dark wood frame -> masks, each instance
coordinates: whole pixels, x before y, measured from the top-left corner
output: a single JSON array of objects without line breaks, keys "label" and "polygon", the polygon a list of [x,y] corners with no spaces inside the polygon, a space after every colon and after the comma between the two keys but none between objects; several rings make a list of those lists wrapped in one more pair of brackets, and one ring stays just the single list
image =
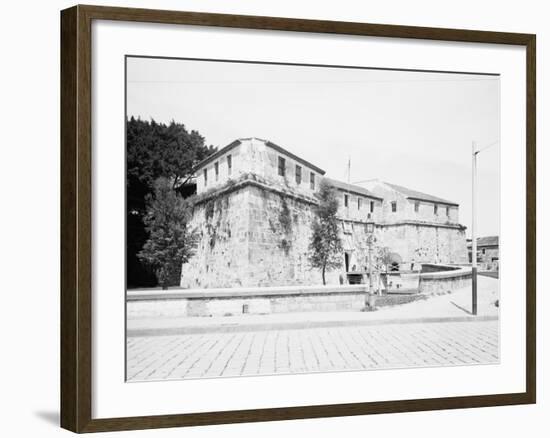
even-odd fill
[{"label": "dark wood frame", "polygon": [[[89,6],[80,5],[61,11],[61,426],[75,432],[89,432],[281,420],[477,407],[536,403],[536,128],[535,122],[536,100],[536,36],[531,34],[510,33],[297,19]],[[526,47],[526,150],[527,166],[526,302],[527,308],[526,331],[526,392],[520,393],[310,406],[120,418],[92,419],[92,392],[91,244],[91,177],[91,20],[112,20],[306,32],[516,45]]]}]

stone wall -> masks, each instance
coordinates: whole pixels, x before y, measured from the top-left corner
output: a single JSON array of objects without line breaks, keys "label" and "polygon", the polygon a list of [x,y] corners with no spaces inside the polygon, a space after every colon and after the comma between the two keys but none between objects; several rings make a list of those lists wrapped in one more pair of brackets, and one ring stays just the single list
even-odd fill
[{"label": "stone wall", "polygon": [[217,197],[212,197],[203,202],[195,205],[190,227],[197,231],[199,240],[195,255],[188,262],[183,264],[180,285],[185,288],[206,287],[233,287],[244,286],[247,281],[245,274],[249,270],[248,263],[249,213],[248,206],[249,192],[245,190],[236,190]]},{"label": "stone wall", "polygon": [[[304,196],[283,185],[274,185],[253,175],[244,175],[244,178],[214,193],[207,193],[196,202],[191,226],[199,232],[199,242],[196,253],[182,268],[181,286],[187,288],[259,287],[293,285],[317,285],[323,283],[320,271],[311,267],[308,258],[316,202],[313,198]],[[374,255],[379,247],[386,247],[401,256],[403,262],[454,263],[467,263],[466,241],[463,227],[456,225],[443,225],[411,222],[395,224],[382,222],[377,224],[375,231],[376,240]],[[343,248],[340,267],[326,273],[327,284],[337,285],[347,281],[345,269],[345,257],[349,258],[349,271],[366,271],[368,266],[368,251],[365,222],[356,220],[344,220],[340,223]]]},{"label": "stone wall", "polygon": [[471,286],[471,273],[463,275],[458,275],[454,277],[445,277],[439,278],[435,277],[431,278],[423,278],[421,274],[419,288],[419,292],[426,295],[434,295],[448,293],[464,287]]},{"label": "stone wall", "polygon": [[[303,195],[312,197],[318,192],[320,183],[322,176],[319,172],[306,165],[302,162],[299,162],[288,155],[278,151],[266,145],[264,155],[262,158],[263,167],[260,174],[265,176],[268,179],[278,184],[282,184]],[[278,160],[280,156],[285,159],[285,173],[284,177],[278,174]],[[301,182],[296,181],[296,166],[301,167]],[[314,183],[312,188],[310,184],[311,173],[313,175]]]},{"label": "stone wall", "polygon": [[267,191],[257,187],[248,187],[249,226],[250,224],[248,243],[249,248],[248,257],[249,269],[243,274],[248,277],[249,285],[266,286],[300,285],[321,284],[321,275],[317,269],[312,269],[308,259],[309,245],[311,238],[314,215],[313,205],[309,202],[274,192]]},{"label": "stone wall", "polygon": [[431,224],[411,223],[409,224],[387,225],[380,228],[380,239],[381,243],[400,255],[404,261],[451,264],[467,263],[467,254],[466,241],[464,229],[458,226],[438,226]]},{"label": "stone wall", "polygon": [[157,298],[152,298],[144,300],[137,300],[127,299],[127,319],[129,320],[165,318],[178,318],[188,316],[188,310],[187,299],[167,299],[161,295]]},{"label": "stone wall", "polygon": [[404,272],[400,273],[396,272],[390,272],[386,274],[385,288],[385,292],[391,294],[395,293],[402,294],[414,294],[418,293],[419,289],[419,282],[420,274],[418,273]]},{"label": "stone wall", "polygon": [[[403,194],[384,184],[380,184],[373,187],[367,186],[367,188],[374,192],[377,195],[383,198],[382,209],[382,215],[385,222],[395,222],[410,219],[411,213],[411,202]],[[396,202],[396,211],[392,211],[392,203]]]},{"label": "stone wall", "polygon": [[466,287],[471,285],[472,272],[470,267],[450,267],[445,271],[441,271],[433,270],[434,267],[430,267],[429,272],[424,272],[420,274],[419,292],[425,295],[435,295],[449,293],[455,290]]},{"label": "stone wall", "polygon": [[[241,288],[231,290],[231,292],[214,290],[145,291],[131,292],[127,298],[127,317],[129,321],[148,319],[197,317],[255,315],[300,312],[358,311],[364,309],[367,291],[366,285],[346,285],[339,286],[263,288],[251,291]],[[426,295],[416,294],[390,294],[376,297],[376,306],[381,307],[405,304],[417,300],[424,299]]]},{"label": "stone wall", "polygon": [[160,291],[156,290],[134,291],[127,295],[127,316],[129,320],[133,320],[168,317],[169,318],[215,316],[236,316],[246,314],[263,314],[318,311],[360,311],[365,305],[366,285],[343,286],[293,287],[268,287],[260,289],[239,288],[211,290],[180,290]]},{"label": "stone wall", "polygon": [[[371,219],[378,223],[382,222],[383,218],[382,207],[382,200],[371,198],[366,196],[339,189],[337,191],[337,195],[339,202],[339,207],[338,214],[341,218],[351,220],[364,222],[368,220],[370,215]],[[348,206],[346,209],[344,199],[347,194],[348,198]],[[370,203],[373,202],[373,212],[370,211]],[[361,203],[358,205],[358,199],[361,199]]]},{"label": "stone wall", "polygon": [[[409,200],[409,207],[408,205],[409,216],[417,220],[427,221],[441,223],[458,223],[459,218],[458,215],[458,207],[445,204],[437,204],[437,213],[434,212],[434,202],[421,201],[413,200]],[[415,204],[418,204],[418,211],[415,211]],[[449,215],[447,215],[447,210],[448,208]]]},{"label": "stone wall", "polygon": [[[197,188],[197,193],[200,194],[212,189],[221,187],[231,179],[236,179],[246,172],[246,170],[243,166],[243,159],[241,149],[241,145],[237,145],[228,151],[199,169],[196,180]],[[229,169],[228,156],[231,156],[231,167]],[[207,181],[205,181],[204,174],[205,169],[207,173]],[[216,163],[218,167],[218,175],[216,178]]]},{"label": "stone wall", "polygon": [[[237,140],[234,146],[227,151],[201,167],[197,169],[197,193],[201,194],[212,189],[220,188],[230,180],[236,180],[246,174],[254,174],[277,186],[283,186],[301,194],[305,196],[313,197],[318,190],[323,173],[302,162],[295,159],[287,153],[276,149],[264,140],[253,138]],[[278,172],[278,157],[285,158],[285,175],[281,176]],[[297,165],[301,170],[301,181],[296,180],[296,169]],[[231,154],[231,174],[229,171],[227,158]],[[312,189],[310,182],[311,174],[314,175],[314,184]],[[204,173],[205,169],[207,173],[207,184],[205,184]],[[216,163],[218,168],[218,175],[216,178]]]},{"label": "stone wall", "polygon": [[[363,186],[384,199],[382,209],[385,223],[398,223],[404,221],[418,221],[449,225],[451,224],[458,225],[459,221],[459,211],[458,206],[444,203],[439,203],[434,201],[420,200],[409,198],[399,191],[387,184],[382,182],[373,180],[373,181],[358,184]],[[392,202],[396,202],[396,212],[392,211]],[[437,204],[437,213],[434,212],[434,204]],[[418,211],[415,210],[415,203],[418,203]],[[447,216],[447,207],[449,207],[449,213]]]},{"label": "stone wall", "polygon": [[[195,254],[188,263],[183,264],[180,285],[186,288],[213,288],[232,287],[301,285],[322,284],[320,270],[312,269],[308,261],[308,249],[312,231],[312,223],[314,216],[313,201],[308,198],[286,194],[282,191],[263,188],[261,184],[245,183],[238,188],[207,198],[196,205],[190,226],[199,232],[199,243]],[[327,274],[331,284],[338,284],[340,272]]]}]

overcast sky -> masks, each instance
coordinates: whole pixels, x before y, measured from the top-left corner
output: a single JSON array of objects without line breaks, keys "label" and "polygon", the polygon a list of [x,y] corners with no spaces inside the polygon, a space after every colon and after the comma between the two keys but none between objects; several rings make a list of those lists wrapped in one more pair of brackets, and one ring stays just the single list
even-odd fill
[{"label": "overcast sky", "polygon": [[348,160],[351,156],[351,182],[376,178],[442,197],[460,203],[460,222],[468,227],[469,237],[471,222],[471,141],[476,141],[480,148],[491,145],[478,155],[479,208],[478,236],[499,234],[499,163],[500,79],[495,76],[276,65],[139,58],[127,58],[127,115],[162,122],[177,121],[201,133],[209,144],[222,147],[241,137],[256,137],[268,139],[325,170],[330,177],[348,181]]}]

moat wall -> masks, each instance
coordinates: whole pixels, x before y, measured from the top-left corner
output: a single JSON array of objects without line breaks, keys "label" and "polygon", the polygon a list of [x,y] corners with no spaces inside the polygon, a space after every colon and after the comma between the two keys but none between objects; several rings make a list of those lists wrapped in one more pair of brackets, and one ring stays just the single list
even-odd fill
[{"label": "moat wall", "polygon": [[[319,285],[323,283],[320,270],[311,267],[308,256],[315,210],[315,199],[271,187],[256,181],[241,181],[228,189],[206,196],[196,204],[190,226],[197,230],[199,238],[196,254],[182,266],[181,288],[209,288]],[[378,224],[375,231],[376,247],[387,247],[401,256],[403,262],[458,263],[467,262],[466,241],[463,228],[414,223]],[[365,224],[357,221],[345,221],[340,228],[344,251],[349,257],[349,269],[366,270],[368,263]],[[343,253],[341,267],[326,273],[327,285],[337,285],[346,281]]]},{"label": "moat wall", "polygon": [[182,267],[181,287],[190,288],[214,288],[231,287],[305,285],[322,283],[320,271],[311,268],[307,257],[314,213],[312,200],[267,189],[255,184],[247,184],[235,190],[215,196],[206,201],[196,205],[191,224],[199,233],[199,243],[195,256]]},{"label": "moat wall", "polygon": [[401,224],[388,224],[381,227],[380,236],[381,242],[402,257],[403,261],[409,261],[446,264],[454,264],[467,263],[468,259],[465,233],[464,229],[454,226],[426,224],[410,222]]}]

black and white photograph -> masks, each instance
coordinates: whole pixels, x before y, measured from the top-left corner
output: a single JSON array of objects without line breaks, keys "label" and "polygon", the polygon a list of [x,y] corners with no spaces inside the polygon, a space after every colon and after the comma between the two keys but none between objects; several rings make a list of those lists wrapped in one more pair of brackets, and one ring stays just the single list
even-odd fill
[{"label": "black and white photograph", "polygon": [[544,82],[550,75],[550,28],[544,2],[463,1],[454,5],[433,0],[380,2],[338,1],[108,0],[80,4],[64,0],[4,3],[2,101],[6,114],[2,138],[2,281],[2,436],[51,438],[92,433],[102,437],[269,438],[293,437],[472,438],[545,437],[550,409],[550,380],[539,377],[549,362],[544,289],[550,237],[547,229],[550,153],[545,153],[550,89]]},{"label": "black and white photograph", "polygon": [[404,70],[352,66],[291,64],[227,60],[126,56],[126,382],[435,367],[498,364],[500,360],[499,284],[500,206],[500,75],[494,73]]}]

